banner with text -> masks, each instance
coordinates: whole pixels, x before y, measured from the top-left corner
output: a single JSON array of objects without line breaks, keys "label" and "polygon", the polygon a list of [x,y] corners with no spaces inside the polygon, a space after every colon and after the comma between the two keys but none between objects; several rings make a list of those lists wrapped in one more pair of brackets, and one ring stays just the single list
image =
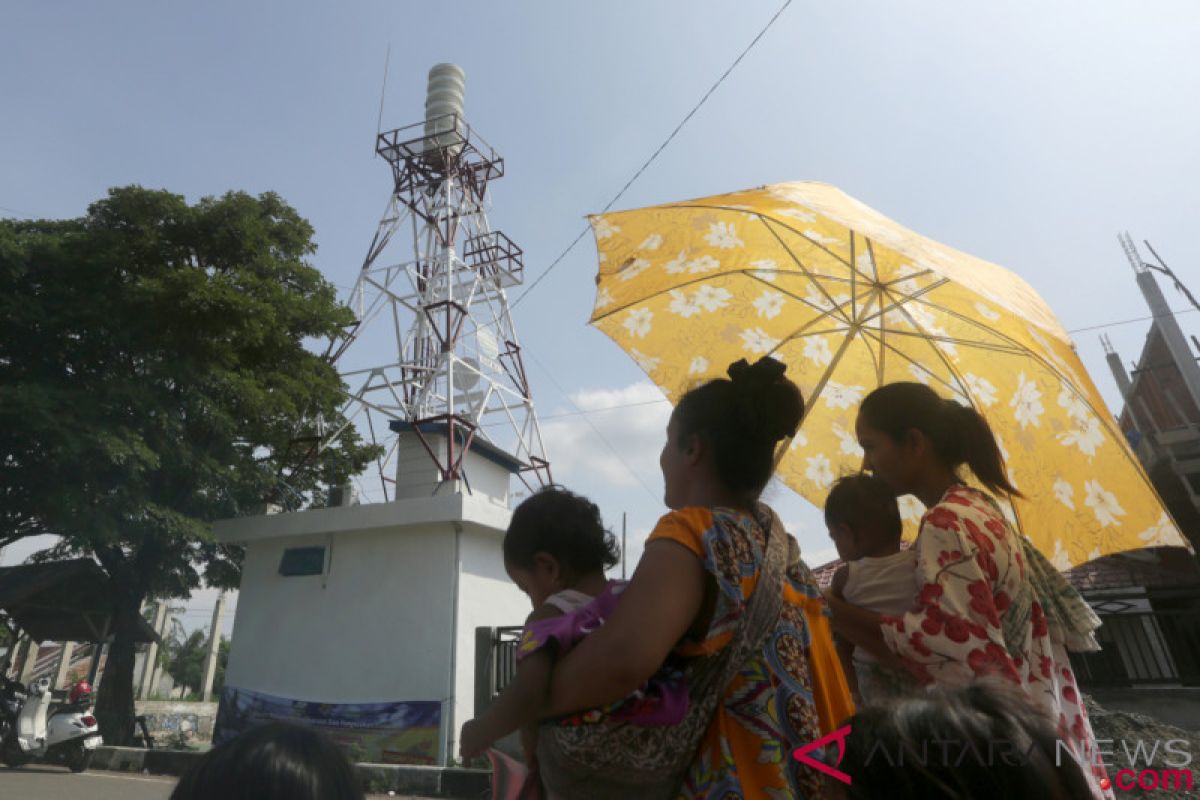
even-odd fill
[{"label": "banner with text", "polygon": [[343,748],[352,760],[377,763],[433,765],[437,760],[441,704],[437,701],[404,701],[380,703],[334,704],[284,698],[226,685],[220,699],[213,740],[218,744],[257,724],[269,721],[286,721],[318,728]]}]

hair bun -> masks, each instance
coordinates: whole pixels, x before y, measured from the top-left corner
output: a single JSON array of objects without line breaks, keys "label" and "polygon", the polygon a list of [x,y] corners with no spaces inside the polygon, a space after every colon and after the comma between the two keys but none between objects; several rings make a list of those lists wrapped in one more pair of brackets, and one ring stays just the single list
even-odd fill
[{"label": "hair bun", "polygon": [[787,365],[766,355],[751,365],[745,358],[733,363],[726,369],[735,390],[735,411],[739,425],[750,437],[773,444],[783,438],[794,436],[803,414],[803,403],[799,391],[785,376]]}]

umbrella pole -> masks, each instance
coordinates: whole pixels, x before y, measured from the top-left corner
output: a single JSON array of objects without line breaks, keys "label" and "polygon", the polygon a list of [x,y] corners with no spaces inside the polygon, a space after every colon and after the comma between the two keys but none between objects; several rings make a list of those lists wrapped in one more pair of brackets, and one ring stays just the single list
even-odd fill
[{"label": "umbrella pole", "polygon": [[622,517],[622,531],[621,554],[622,580],[626,580],[626,558],[627,520],[627,512],[623,512]]}]

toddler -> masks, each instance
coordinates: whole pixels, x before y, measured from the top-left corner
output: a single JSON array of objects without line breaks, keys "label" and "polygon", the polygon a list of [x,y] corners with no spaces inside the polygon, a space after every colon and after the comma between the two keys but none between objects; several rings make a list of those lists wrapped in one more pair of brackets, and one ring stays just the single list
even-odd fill
[{"label": "toddler", "polygon": [[[537,717],[546,697],[555,655],[563,653],[604,622],[614,609],[625,582],[606,579],[605,570],[619,559],[615,538],[603,526],[598,508],[585,498],[553,485],[537,492],[516,508],[503,542],[505,569],[511,579],[529,598],[533,607],[518,645],[516,670],[513,680],[482,715],[463,725],[460,747],[463,758],[472,758],[509,733],[520,728],[527,764],[535,765]],[[559,721],[554,724],[586,724],[608,716],[643,725],[669,725],[681,721],[687,709],[687,694],[680,670],[666,666],[636,693],[612,705]]]},{"label": "toddler", "polygon": [[[827,498],[824,511],[827,528],[843,564],[832,578],[831,593],[849,603],[886,615],[901,616],[912,608],[918,591],[915,553],[900,548],[902,522],[894,493],[881,479],[867,474],[858,474],[841,478],[833,486]],[[871,654],[838,637],[837,647],[847,679],[857,704],[877,702],[911,692],[918,684],[908,673],[882,664]]]}]

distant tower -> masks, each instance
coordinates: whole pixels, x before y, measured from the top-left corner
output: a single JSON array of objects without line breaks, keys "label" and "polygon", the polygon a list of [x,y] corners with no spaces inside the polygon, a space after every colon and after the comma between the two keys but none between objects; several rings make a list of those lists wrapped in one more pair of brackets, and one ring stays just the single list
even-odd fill
[{"label": "distant tower", "polygon": [[[358,321],[332,352],[352,396],[343,416],[386,452],[364,482],[369,492],[381,491],[383,501],[440,491],[448,482],[461,482],[472,492],[468,455],[475,446],[490,460],[500,459],[530,487],[550,483],[550,471],[505,290],[522,282],[522,250],[502,232],[492,229],[487,218],[487,191],[490,181],[503,176],[503,159],[466,124],[463,114],[464,72],[454,64],[437,64],[430,70],[424,122],[379,134],[375,151],[391,165],[394,182],[389,204],[372,241],[350,299]],[[349,365],[346,355],[352,345],[367,338],[388,354],[371,366]]]}]

